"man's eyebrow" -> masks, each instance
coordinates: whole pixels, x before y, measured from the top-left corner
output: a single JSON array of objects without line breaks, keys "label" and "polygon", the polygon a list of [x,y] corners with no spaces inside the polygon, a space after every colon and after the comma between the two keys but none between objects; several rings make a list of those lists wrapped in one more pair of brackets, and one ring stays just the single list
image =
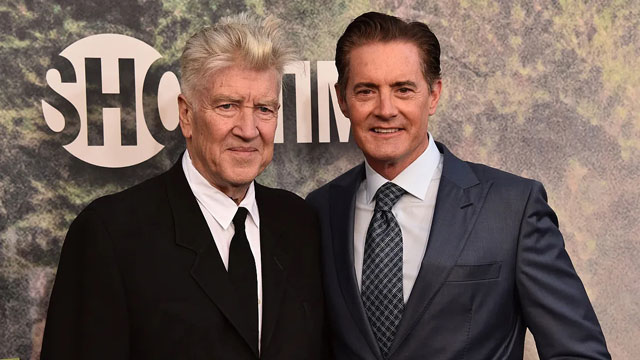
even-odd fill
[{"label": "man's eyebrow", "polygon": [[396,88],[399,87],[417,87],[416,83],[412,81],[408,80],[404,80],[406,81],[399,81],[392,84],[391,86]]},{"label": "man's eyebrow", "polygon": [[266,106],[277,107],[279,106],[279,102],[278,99],[267,99],[263,100],[255,101],[254,106]]},{"label": "man's eyebrow", "polygon": [[210,98],[210,102],[214,104],[217,103],[241,103],[243,99],[235,97],[226,95],[215,95]]},{"label": "man's eyebrow", "polygon": [[[416,83],[413,81],[409,80],[406,80],[402,81],[398,81],[391,84],[391,87],[397,88],[398,87],[417,87]],[[357,88],[363,87],[368,88],[378,88],[378,85],[374,83],[368,82],[361,82],[354,85],[354,89]]]},{"label": "man's eyebrow", "polygon": [[377,84],[369,82],[359,82],[361,83],[357,83],[354,85],[354,89],[357,88],[363,87],[370,88],[377,88],[378,86]]}]

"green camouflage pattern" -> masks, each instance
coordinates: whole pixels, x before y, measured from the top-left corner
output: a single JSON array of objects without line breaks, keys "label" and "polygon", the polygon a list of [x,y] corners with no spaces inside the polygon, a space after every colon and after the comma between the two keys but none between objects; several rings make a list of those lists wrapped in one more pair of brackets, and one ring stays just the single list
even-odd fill
[{"label": "green camouflage pattern", "polygon": [[[441,42],[444,88],[441,103],[429,126],[433,135],[463,159],[483,163],[544,182],[550,202],[558,214],[567,249],[593,303],[614,359],[640,359],[640,289],[638,260],[640,256],[640,100],[640,2],[632,0],[590,1],[554,0],[348,1],[273,0],[217,1],[212,0],[80,1],[6,0],[0,3],[0,296],[0,358],[38,359],[48,302],[63,239],[71,221],[92,199],[127,188],[170,167],[185,147],[178,130],[162,152],[138,166],[119,169],[100,168],[80,161],[63,149],[59,137],[46,126],[40,105],[47,86],[45,75],[56,55],[75,41],[94,34],[115,33],[135,37],[154,47],[177,75],[177,61],[185,41],[193,32],[225,15],[246,11],[279,16],[304,61],[333,60],[336,40],[351,19],[366,11],[379,11],[428,23]],[[302,196],[363,160],[354,143],[318,143],[316,133],[312,145],[286,141],[276,145],[274,162],[259,178],[266,185],[288,188]],[[528,337],[525,359],[537,359],[533,338]],[[285,129],[296,126],[285,122]]]}]

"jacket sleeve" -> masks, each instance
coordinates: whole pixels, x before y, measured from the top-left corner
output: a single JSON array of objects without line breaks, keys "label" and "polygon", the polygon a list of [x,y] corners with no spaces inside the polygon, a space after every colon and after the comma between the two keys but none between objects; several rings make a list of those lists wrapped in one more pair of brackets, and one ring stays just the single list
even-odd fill
[{"label": "jacket sleeve", "polygon": [[118,268],[112,240],[97,211],[92,210],[91,206],[80,214],[70,227],[63,246],[55,281],[49,303],[41,356],[41,360],[110,359],[129,359],[129,332],[126,300],[121,275]]},{"label": "jacket sleeve", "polygon": [[523,215],[520,230],[517,259],[516,284],[525,322],[534,336],[540,359],[610,359],[602,331],[581,281],[576,273],[564,246],[564,241],[558,227],[557,217],[547,203],[546,193],[541,183],[535,182],[531,189]]}]

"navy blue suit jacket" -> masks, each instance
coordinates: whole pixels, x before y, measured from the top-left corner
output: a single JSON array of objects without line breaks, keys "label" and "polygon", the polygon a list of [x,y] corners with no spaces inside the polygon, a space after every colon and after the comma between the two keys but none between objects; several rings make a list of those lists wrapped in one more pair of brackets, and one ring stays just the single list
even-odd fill
[{"label": "navy blue suit jacket", "polygon": [[[417,279],[409,298],[388,359],[522,359],[525,331],[528,327],[534,336],[541,359],[610,359],[601,329],[583,286],[565,250],[556,216],[547,203],[545,190],[539,182],[519,177],[482,165],[461,161],[438,142],[438,147],[444,157],[443,168],[428,245]],[[357,285],[353,261],[353,225],[356,191],[365,177],[364,167],[362,163],[309,195],[307,201],[318,210],[321,224],[324,281],[327,311],[332,330],[332,341],[336,359],[383,359],[365,315]]]}]

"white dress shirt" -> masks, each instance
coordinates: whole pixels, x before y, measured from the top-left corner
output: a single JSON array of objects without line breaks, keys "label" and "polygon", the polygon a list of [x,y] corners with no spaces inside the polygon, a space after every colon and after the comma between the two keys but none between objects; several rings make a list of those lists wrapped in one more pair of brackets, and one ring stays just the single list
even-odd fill
[{"label": "white dress shirt", "polygon": [[431,134],[429,134],[429,143],[426,150],[394,179],[388,180],[373,170],[369,164],[365,162],[366,178],[361,184],[356,195],[356,206],[354,222],[354,263],[358,286],[361,287],[361,281],[366,234],[375,208],[375,194],[382,185],[389,181],[403,188],[407,193],[403,195],[393,208],[392,212],[396,218],[401,228],[403,240],[403,299],[407,302],[421,266],[426,249],[432,222],[442,169],[443,158],[438,150]]},{"label": "white dress shirt", "polygon": [[260,222],[258,208],[255,199],[255,189],[253,181],[244,198],[239,205],[222,192],[210,184],[199,172],[194,166],[187,151],[185,151],[182,161],[183,169],[188,183],[196,199],[209,228],[225,268],[228,270],[229,252],[229,247],[235,231],[232,222],[238,207],[245,207],[248,211],[248,215],[245,221],[245,231],[254,259],[256,267],[258,306],[258,348],[260,348],[262,317],[262,288],[261,265],[260,235],[259,228]]}]

